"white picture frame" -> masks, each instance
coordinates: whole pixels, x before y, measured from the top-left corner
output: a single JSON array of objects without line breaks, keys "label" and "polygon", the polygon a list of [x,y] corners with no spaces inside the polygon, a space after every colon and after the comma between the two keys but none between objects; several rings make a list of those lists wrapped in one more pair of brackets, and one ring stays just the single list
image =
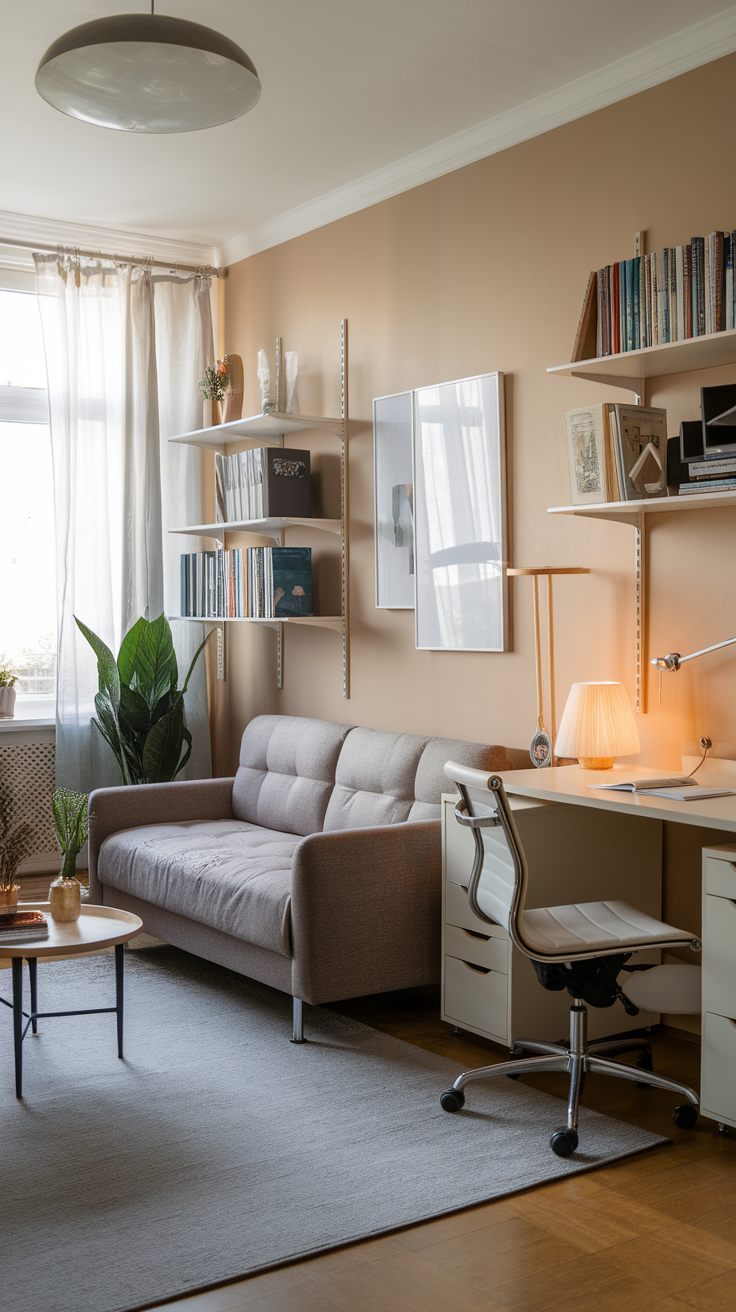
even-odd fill
[{"label": "white picture frame", "polygon": [[507,565],[508,561],[504,397],[503,374],[495,372],[415,390],[414,395],[414,436],[415,628],[417,649],[504,652],[509,648]]},{"label": "white picture frame", "polygon": [[375,590],[375,606],[380,609],[413,609],[415,604],[414,570],[413,478],[413,393],[408,391],[373,399],[374,449]]}]

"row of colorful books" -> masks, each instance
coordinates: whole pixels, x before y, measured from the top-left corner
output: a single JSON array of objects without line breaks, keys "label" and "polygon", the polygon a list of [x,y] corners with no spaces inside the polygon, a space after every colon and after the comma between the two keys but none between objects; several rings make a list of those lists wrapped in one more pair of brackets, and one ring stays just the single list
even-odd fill
[{"label": "row of colorful books", "polygon": [[255,547],[253,548],[184,553],[181,557],[181,614],[185,617],[235,619],[240,618],[263,619],[307,616],[312,614],[312,590],[311,547]]},{"label": "row of colorful books", "polygon": [[707,238],[693,237],[690,243],[610,265],[596,271],[594,292],[596,313],[596,355],[600,357],[705,335],[734,328],[736,324],[736,283],[734,277],[734,261],[736,257],[736,233],[730,232],[713,232]]}]

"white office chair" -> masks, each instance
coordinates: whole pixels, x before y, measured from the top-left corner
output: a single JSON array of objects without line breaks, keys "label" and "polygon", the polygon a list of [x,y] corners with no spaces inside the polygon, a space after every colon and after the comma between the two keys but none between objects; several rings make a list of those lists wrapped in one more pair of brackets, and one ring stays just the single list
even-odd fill
[{"label": "white office chair", "polygon": [[[673,928],[620,901],[607,901],[525,910],[528,874],[526,859],[501,778],[449,761],[444,770],[462,796],[454,812],[459,823],[472,829],[475,841],[475,859],[467,888],[471,911],[483,922],[504,926],[518,950],[535,962],[565,964],[649,948],[668,948],[686,945],[699,952],[701,942],[690,933]],[[674,1120],[682,1128],[694,1128],[698,1114],[698,1096],[691,1088],[650,1072],[650,1042],[640,1037],[587,1043],[587,1007],[576,997],[570,1009],[570,1044],[514,1039],[509,1056],[527,1052],[537,1055],[464,1072],[440,1097],[443,1110],[456,1113],[465,1104],[464,1087],[475,1080],[548,1071],[568,1071],[570,1076],[567,1124],[553,1134],[549,1144],[558,1156],[568,1157],[578,1146],[578,1109],[585,1073],[591,1071],[661,1088],[683,1095],[688,1101],[675,1109]],[[641,1066],[634,1067],[609,1060],[612,1055],[639,1048],[644,1050]]]}]

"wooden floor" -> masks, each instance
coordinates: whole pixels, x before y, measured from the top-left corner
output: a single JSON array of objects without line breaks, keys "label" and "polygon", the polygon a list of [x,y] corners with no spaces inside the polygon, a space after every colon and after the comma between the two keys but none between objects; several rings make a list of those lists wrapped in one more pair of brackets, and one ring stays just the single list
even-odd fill
[{"label": "wooden floor", "polygon": [[[672,1146],[654,1149],[627,1161],[355,1245],[164,1305],[180,1312],[381,1312],[617,1312],[623,1309],[651,1312],[736,1312],[736,1140],[720,1137],[713,1122],[703,1121],[691,1132],[679,1131],[670,1119],[675,1099],[661,1091],[637,1089],[635,1084],[588,1076],[583,1102],[588,1106],[673,1138]],[[335,1008],[375,1027],[471,1067],[506,1058],[505,1050],[470,1036],[457,1037],[439,1019],[436,998],[418,993],[355,1000]],[[698,1086],[699,1050],[698,1044],[655,1031],[655,1070]],[[529,1085],[564,1095],[564,1075],[527,1076]]]}]

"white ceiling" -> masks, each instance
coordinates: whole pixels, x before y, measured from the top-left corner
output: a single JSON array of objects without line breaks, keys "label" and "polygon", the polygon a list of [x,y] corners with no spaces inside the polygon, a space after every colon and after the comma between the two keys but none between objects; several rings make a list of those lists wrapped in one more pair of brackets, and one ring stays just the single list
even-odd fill
[{"label": "white ceiling", "polygon": [[[216,27],[238,42],[255,62],[264,88],[259,105],[244,118],[210,131],[151,137],[106,130],[64,117],[37,96],[33,80],[39,59],[53,39],[73,26],[126,8],[120,1],[0,0],[0,130],[3,147],[0,235],[61,240],[67,223],[81,245],[92,241],[85,228],[143,233],[159,239],[149,254],[182,242],[181,250],[211,247],[227,262],[307,230],[736,49],[736,7],[724,9],[722,0],[307,0],[159,0],[157,10]],[[40,225],[15,216],[34,216],[52,222]]]}]

